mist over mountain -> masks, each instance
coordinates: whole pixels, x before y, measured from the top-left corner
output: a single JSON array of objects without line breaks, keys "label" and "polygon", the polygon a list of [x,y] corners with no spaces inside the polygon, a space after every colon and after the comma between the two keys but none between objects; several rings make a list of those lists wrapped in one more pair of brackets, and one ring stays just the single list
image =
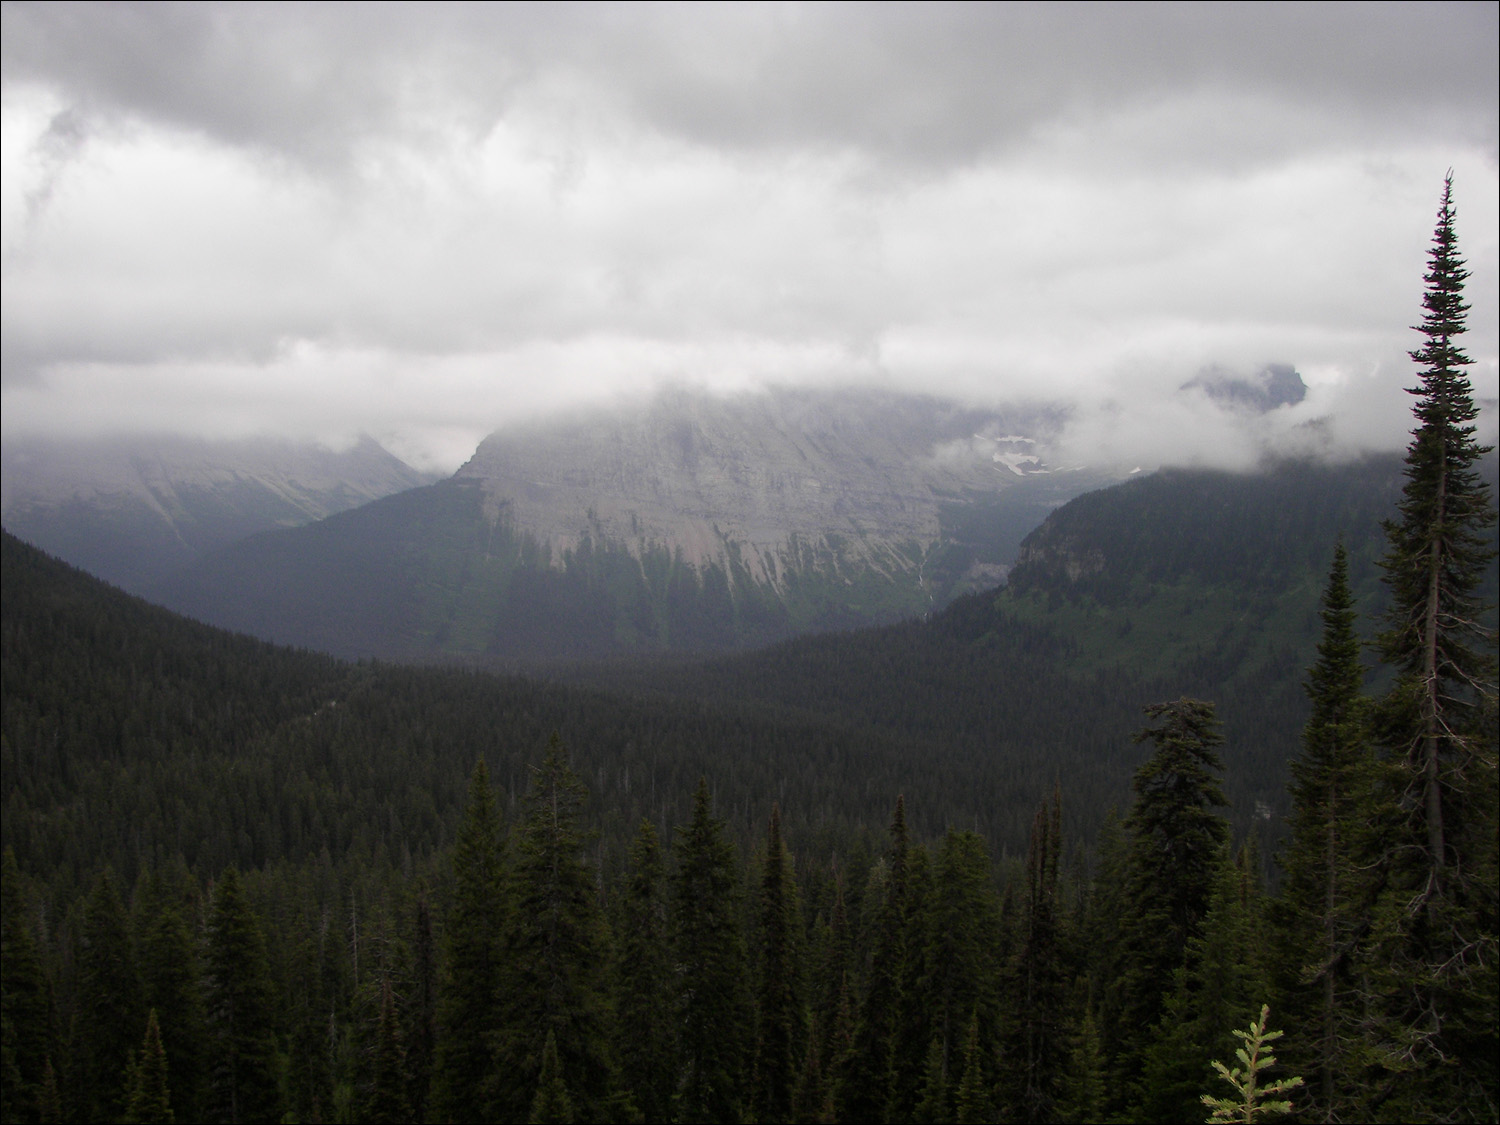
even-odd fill
[{"label": "mist over mountain", "polygon": [[544,661],[636,651],[709,651],[751,646],[806,632],[855,627],[926,614],[965,592],[1001,582],[1022,538],[1062,501],[1114,478],[1094,468],[1050,464],[1045,451],[1062,418],[1044,409],[980,410],[925,396],[853,390],[779,390],[728,398],[675,388],[643,402],[503,430],[489,437],[452,479],[293,531],[261,536],[215,553],[157,591],[172,609],[257,635],[348,655],[423,656],[442,654]]},{"label": "mist over mountain", "polygon": [[1296,405],[1307,397],[1307,388],[1300,374],[1289,364],[1269,364],[1251,376],[1240,376],[1219,368],[1211,368],[1184,384],[1182,390],[1200,390],[1216,402],[1233,408],[1262,413],[1284,406]]},{"label": "mist over mountain", "polygon": [[144,435],[81,439],[12,437],[4,444],[0,507],[7,530],[51,553],[131,592],[142,593],[207,553],[263,530],[301,525],[399,491],[432,482],[433,477],[409,467],[367,436],[346,450],[274,439],[212,441],[175,435]]},{"label": "mist over mountain", "polygon": [[[1109,476],[1046,463],[1045,447],[1062,417],[1049,409],[982,410],[931,397],[865,390],[819,391],[788,389],[729,397],[676,388],[622,409],[581,412],[549,424],[508,429],[488,437],[456,478],[481,482],[487,510],[536,538],[555,559],[591,540],[621,543],[638,556],[663,547],[693,567],[741,567],[754,582],[780,587],[806,553],[838,555],[846,568],[867,567],[894,575],[912,570],[914,550],[935,566],[931,577],[919,563],[915,585],[931,583],[930,596],[943,601],[966,585],[994,584],[1029,527],[1021,511],[1043,512]],[[950,544],[967,511],[998,504],[1004,513],[988,550],[977,547],[962,558],[931,559],[932,549]]]}]

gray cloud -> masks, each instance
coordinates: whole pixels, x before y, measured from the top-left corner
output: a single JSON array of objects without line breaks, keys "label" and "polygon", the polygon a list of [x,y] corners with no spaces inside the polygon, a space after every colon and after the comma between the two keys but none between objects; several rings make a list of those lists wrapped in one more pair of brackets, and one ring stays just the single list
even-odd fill
[{"label": "gray cloud", "polygon": [[[6,4],[3,57],[7,79],[51,83],[94,112],[131,114],[318,163],[376,135],[430,130],[436,118],[485,130],[523,98],[537,97],[580,112],[624,112],[668,133],[707,145],[844,147],[923,162],[965,161],[1028,140],[1043,126],[1178,98],[1236,94],[1266,106],[1281,103],[1320,141],[1364,127],[1493,144],[1497,11],[1488,4],[1362,4],[1282,6],[1210,4],[695,6],[140,4]],[[1224,121],[1231,138],[1254,123]]]},{"label": "gray cloud", "polygon": [[[1477,382],[1497,376],[1497,11],[1494,5],[1070,5],[940,6],[6,5],[0,35],[5,100],[3,374],[4,432],[121,427],[325,436],[369,430],[429,461],[462,460],[462,446],[498,422],[673,379],[732,389],[776,381],[873,382],[988,400],[1022,398],[1070,403],[1076,444],[1134,459],[1173,455],[1239,460],[1282,434],[1326,433],[1340,449],[1401,439],[1403,365],[1442,170],[1457,168],[1462,243],[1470,261]],[[1176,389],[1210,364],[1250,373],[1273,361],[1294,363],[1312,388],[1297,414],[1243,427],[1185,402]]]}]

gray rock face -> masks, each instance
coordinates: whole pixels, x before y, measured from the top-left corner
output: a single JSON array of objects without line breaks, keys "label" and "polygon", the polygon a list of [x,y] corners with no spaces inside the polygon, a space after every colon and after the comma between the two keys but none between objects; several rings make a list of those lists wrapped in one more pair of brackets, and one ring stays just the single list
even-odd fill
[{"label": "gray rock face", "polygon": [[50,552],[132,592],[141,592],[210,551],[257,532],[307,523],[393,493],[430,482],[432,478],[407,466],[368,437],[346,451],[269,439],[214,442],[175,436],[67,440],[9,440],[4,447],[0,507],[7,530]]},{"label": "gray rock face", "polygon": [[[1042,410],[1002,412],[973,409],[931,398],[869,390],[782,390],[721,399],[683,389],[664,392],[648,402],[612,411],[600,410],[537,426],[504,430],[486,439],[456,477],[483,482],[487,515],[539,540],[557,560],[586,540],[618,543],[637,556],[661,547],[698,567],[736,564],[755,582],[779,588],[807,554],[837,558],[843,570],[867,569],[916,584],[929,580],[924,566],[946,542],[962,538],[963,510],[1004,501],[1027,508],[1016,541],[1052,506],[1100,482],[1095,474],[1054,472],[1039,453],[1060,419]],[[981,550],[964,567],[976,584],[995,584],[1009,559]]]}]

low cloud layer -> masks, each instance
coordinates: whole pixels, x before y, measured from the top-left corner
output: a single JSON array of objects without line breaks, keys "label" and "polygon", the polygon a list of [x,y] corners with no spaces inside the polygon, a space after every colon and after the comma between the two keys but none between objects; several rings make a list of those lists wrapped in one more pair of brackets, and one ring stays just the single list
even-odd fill
[{"label": "low cloud layer", "polygon": [[[1117,462],[1247,463],[1268,446],[1345,453],[1404,441],[1424,259],[1444,171],[1454,169],[1461,245],[1469,263],[1474,385],[1492,400],[1497,376],[1497,19],[1494,4],[1255,7],[1192,5],[584,7],[5,4],[3,19],[3,295],[3,434],[169,429],[204,434],[271,433],[339,442],[369,431],[418,464],[455,467],[495,425],[675,381],[733,390],[769,383],[865,383],[955,395],[976,402],[1058,402],[1071,408],[1070,452]],[[1253,373],[1274,362],[1294,365],[1310,386],[1306,401],[1249,420],[1181,387],[1207,368]]]}]

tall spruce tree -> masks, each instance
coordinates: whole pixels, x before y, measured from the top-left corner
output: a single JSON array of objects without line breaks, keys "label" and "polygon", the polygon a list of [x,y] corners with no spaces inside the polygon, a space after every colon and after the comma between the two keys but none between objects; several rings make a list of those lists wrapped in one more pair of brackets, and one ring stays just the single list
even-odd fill
[{"label": "tall spruce tree", "polygon": [[747,956],[740,921],[740,879],[733,844],[726,839],[723,821],[713,816],[707,779],[699,779],[691,822],[678,830],[673,888],[673,921],[675,953],[678,966],[678,1013],[680,1074],[675,1115],[680,1120],[736,1121],[741,1118],[750,1008],[747,981]]},{"label": "tall spruce tree", "polygon": [[569,1096],[560,1061],[554,1032],[549,1028],[542,1052],[538,1077],[538,1088],[530,1106],[528,1120],[529,1125],[568,1125],[576,1120],[573,1104]]},{"label": "tall spruce tree", "polygon": [[168,875],[155,870],[145,879],[140,901],[138,960],[146,1004],[158,1015],[161,1042],[171,1078],[172,1105],[179,1116],[188,1121],[201,1115],[201,1093],[204,1075],[203,1051],[205,1028],[197,943],[184,914],[186,897],[197,894],[184,867]]},{"label": "tall spruce tree", "polygon": [[513,1121],[526,1116],[538,1091],[544,1049],[550,1037],[574,1111],[583,1120],[609,1120],[617,1081],[613,1052],[613,1012],[605,978],[610,962],[609,940],[597,899],[596,878],[584,855],[586,840],[580,823],[587,792],[568,764],[564,745],[554,732],[540,766],[534,769],[525,802],[526,814],[516,836],[511,884],[511,913],[502,948],[499,1031],[496,1036],[500,1116]]},{"label": "tall spruce tree", "polygon": [[142,1048],[134,1069],[125,1120],[138,1125],[170,1125],[175,1119],[168,1086],[169,1068],[161,1038],[156,1010],[152,1008],[149,1012],[147,1026]]},{"label": "tall spruce tree", "polygon": [[1131,844],[1126,881],[1137,896],[1144,917],[1149,912],[1151,926],[1160,926],[1162,954],[1179,964],[1189,941],[1200,933],[1221,851],[1228,835],[1228,826],[1215,809],[1227,806],[1217,775],[1223,768],[1216,749],[1223,742],[1213,703],[1183,698],[1146,707],[1145,714],[1158,724],[1141,729],[1134,737],[1136,742],[1152,742],[1157,746],[1150,759],[1136,771],[1132,786],[1137,798],[1125,825]]},{"label": "tall spruce tree", "polygon": [[53,1048],[49,1008],[49,990],[41,956],[31,929],[31,916],[19,870],[12,848],[6,847],[3,853],[3,873],[0,877],[0,962],[0,1034],[3,1038],[5,1064],[0,1092],[9,1120],[37,1120],[46,1066]]},{"label": "tall spruce tree", "polygon": [[816,927],[816,955],[813,969],[812,998],[814,1017],[819,1032],[818,1051],[825,1073],[830,1073],[833,1062],[830,1047],[842,997],[846,992],[853,959],[852,935],[847,912],[842,873],[835,863],[831,868],[833,887],[833,901],[826,920],[821,919]]},{"label": "tall spruce tree", "polygon": [[436,1030],[436,1009],[438,985],[438,961],[430,907],[425,886],[419,885],[414,908],[414,960],[408,1030],[406,1034],[406,1064],[409,1081],[408,1102],[413,1120],[425,1121],[431,1081]]},{"label": "tall spruce tree", "polygon": [[146,1014],[130,938],[127,916],[110,870],[106,868],[97,878],[85,908],[81,973],[76,1027],[82,1065],[75,1095],[81,1095],[87,1116],[95,1120],[111,1120],[121,1117],[128,1096],[127,1069],[138,1045]]},{"label": "tall spruce tree", "polygon": [[205,987],[208,1052],[210,1119],[231,1124],[280,1120],[282,1110],[276,1070],[275,1010],[264,939],[258,922],[244,894],[235,869],[226,869],[214,890],[208,926]]},{"label": "tall spruce tree", "polygon": [[1156,744],[1151,758],[1137,770],[1132,783],[1137,798],[1124,826],[1127,840],[1120,932],[1118,999],[1111,1015],[1121,1022],[1112,1037],[1117,1052],[1113,1060],[1113,1100],[1124,1098],[1141,1073],[1145,1031],[1160,1021],[1166,996],[1194,938],[1200,937],[1229,828],[1216,809],[1227,805],[1216,774],[1223,768],[1215,748],[1222,743],[1213,703],[1187,698],[1146,707],[1145,714],[1155,722],[1137,733],[1134,740]]},{"label": "tall spruce tree", "polygon": [[[933,867],[927,848],[915,843],[909,853],[908,907],[904,948],[906,952],[899,994],[903,1000],[895,1023],[891,1049],[892,1065],[885,1116],[891,1122],[909,1122],[920,1098],[924,1076],[924,1065],[932,1035],[933,1010],[922,984],[925,970],[924,951],[928,935],[932,932],[931,913],[936,901]],[[987,1067],[991,1061],[986,1050],[993,1043],[982,1034]]]},{"label": "tall spruce tree", "polygon": [[[910,962],[919,951],[911,950],[911,847],[905,818],[904,795],[898,795],[890,826],[891,848],[887,851],[884,894],[875,923],[877,931],[864,976],[862,992],[849,1055],[843,1060],[836,1099],[841,1120],[885,1121],[897,1066],[896,1052],[912,1001],[906,988]],[[925,1058],[925,1051],[917,1057],[918,1067]]]},{"label": "tall spruce tree", "polygon": [[1061,902],[1058,888],[1061,845],[1061,790],[1055,787],[1050,807],[1045,802],[1035,815],[1026,861],[1020,940],[1011,964],[1006,967],[1006,988],[1011,1032],[1006,1053],[1006,1100],[1020,1107],[1026,1121],[1057,1120],[1070,1038],[1067,1023],[1068,997]]},{"label": "tall spruce tree", "polygon": [[[976,1020],[986,1083],[994,1081],[991,1065],[999,1031],[998,977],[994,942],[1001,923],[1000,906],[985,842],[974,832],[949,830],[935,854],[933,888],[924,937],[923,973],[918,986],[930,1023],[930,1042],[939,1045],[940,1088],[950,1092],[958,1086],[970,1020]],[[931,1093],[935,1086],[924,1076],[923,1093]]]},{"label": "tall spruce tree", "polygon": [[673,1013],[663,999],[671,994],[674,974],[670,958],[670,934],[665,887],[665,869],[656,829],[649,820],[643,820],[630,850],[628,879],[622,898],[618,938],[618,1053],[622,1075],[634,1103],[646,1121],[669,1121],[676,1079]]},{"label": "tall spruce tree", "polygon": [[1391,799],[1396,827],[1378,857],[1385,882],[1374,912],[1370,968],[1375,986],[1375,1040],[1383,1055],[1379,1078],[1366,1083],[1380,1112],[1422,1116],[1437,1110],[1492,1117],[1500,1100],[1500,1083],[1493,1061],[1500,1048],[1496,1032],[1496,667],[1494,631],[1487,629],[1480,583],[1494,554],[1486,532],[1496,519],[1489,488],[1478,473],[1478,461],[1492,449],[1475,441],[1477,410],[1465,370],[1472,362],[1459,346],[1469,308],[1462,299],[1468,273],[1458,252],[1451,172],[1445,183],[1425,276],[1423,344],[1409,354],[1421,367],[1414,411],[1419,424],[1408,448],[1399,519],[1386,522],[1388,549],[1382,563],[1392,602],[1378,648],[1397,680],[1378,708],[1381,740],[1391,753]]},{"label": "tall spruce tree", "polygon": [[1352,955],[1367,925],[1370,884],[1363,859],[1370,844],[1368,799],[1372,773],[1368,699],[1364,695],[1354,601],[1348,583],[1347,551],[1338,543],[1322,601],[1323,630],[1316,663],[1309,669],[1305,688],[1313,709],[1303,731],[1301,755],[1292,763],[1290,837],[1279,861],[1285,874],[1275,908],[1278,988],[1289,1029],[1285,1053],[1289,1065],[1310,1077],[1301,1113],[1324,1121],[1343,1118],[1351,1085],[1346,1056],[1357,1037],[1353,1025],[1358,1017]]},{"label": "tall spruce tree", "polygon": [[438,1030],[433,1071],[432,1114],[438,1120],[467,1121],[487,1118],[487,1093],[494,1071],[491,1039],[498,1025],[497,1000],[500,981],[500,937],[507,918],[499,819],[486,765],[481,758],[471,775],[467,805],[453,849],[454,892],[445,933],[445,948],[438,995]]},{"label": "tall spruce tree", "polygon": [[1379,642],[1382,659],[1396,670],[1398,681],[1382,703],[1383,734],[1406,765],[1410,793],[1403,794],[1421,847],[1425,898],[1443,897],[1447,881],[1465,878],[1460,849],[1473,792],[1472,770],[1482,768],[1486,741],[1493,747],[1493,728],[1479,729],[1476,721],[1495,695],[1494,635],[1481,624],[1480,580],[1494,554],[1483,531],[1496,521],[1489,489],[1476,470],[1479,459],[1493,448],[1477,444],[1473,422],[1478,415],[1464,368],[1473,363],[1458,345],[1470,307],[1461,300],[1468,273],[1458,255],[1451,173],[1445,184],[1430,256],[1421,332],[1427,341],[1409,354],[1422,367],[1414,412],[1420,423],[1408,448],[1400,518],[1384,524],[1389,545],[1382,564],[1393,601]]},{"label": "tall spruce tree", "polygon": [[981,1125],[998,1119],[991,1097],[987,1076],[988,1072],[980,1039],[979,1022],[976,1014],[969,1022],[963,1058],[962,1075],[955,1096],[955,1119],[958,1125]]},{"label": "tall spruce tree", "polygon": [[782,839],[779,805],[773,805],[768,827],[767,846],[760,888],[760,960],[757,991],[756,1038],[752,1107],[759,1122],[778,1122],[789,1120],[797,1063],[801,1060],[806,1017],[800,988],[800,942],[795,879],[791,861]]},{"label": "tall spruce tree", "polygon": [[407,1098],[408,1082],[405,1066],[406,1056],[402,1040],[396,1006],[389,979],[382,976],[380,991],[380,1003],[372,1063],[370,1087],[365,1098],[360,1120],[371,1123],[399,1123],[414,1120]]}]

